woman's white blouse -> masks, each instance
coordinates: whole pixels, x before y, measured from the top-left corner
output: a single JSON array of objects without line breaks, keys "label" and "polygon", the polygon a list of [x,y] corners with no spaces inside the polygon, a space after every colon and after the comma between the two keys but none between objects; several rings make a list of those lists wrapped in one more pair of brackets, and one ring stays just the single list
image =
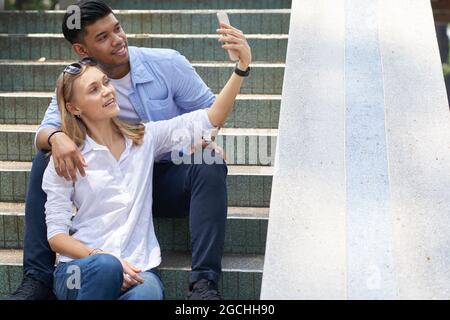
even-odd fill
[{"label": "woman's white blouse", "polygon": [[[74,232],[73,237],[89,247],[98,248],[122,258],[143,270],[147,270],[159,265],[161,261],[160,248],[154,230],[152,211],[152,183],[154,158],[170,151],[179,143],[180,132],[189,133],[188,138],[194,138],[198,133],[197,127],[204,130],[213,128],[209,120],[206,110],[204,109],[182,115],[170,120],[146,123],[143,145],[133,146],[131,139],[126,139],[126,147],[118,162],[106,147],[98,144],[88,137],[81,151],[87,163],[86,176],[82,178],[78,172],[77,183],[69,182],[57,175],[51,158],[43,177],[42,189],[47,193],[47,201],[45,207],[48,239],[60,233],[68,234]],[[60,255],[59,262],[67,262],[74,259]],[[73,204],[78,209],[73,219]]]}]

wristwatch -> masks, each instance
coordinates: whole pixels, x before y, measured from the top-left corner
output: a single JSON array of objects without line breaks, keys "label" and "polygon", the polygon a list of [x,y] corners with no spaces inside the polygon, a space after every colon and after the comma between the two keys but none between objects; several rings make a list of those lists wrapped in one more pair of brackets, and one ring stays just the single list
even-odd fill
[{"label": "wristwatch", "polygon": [[236,74],[242,77],[247,77],[249,75],[250,71],[250,66],[244,71],[239,69],[238,67],[238,63],[237,62],[234,70],[234,71]]}]

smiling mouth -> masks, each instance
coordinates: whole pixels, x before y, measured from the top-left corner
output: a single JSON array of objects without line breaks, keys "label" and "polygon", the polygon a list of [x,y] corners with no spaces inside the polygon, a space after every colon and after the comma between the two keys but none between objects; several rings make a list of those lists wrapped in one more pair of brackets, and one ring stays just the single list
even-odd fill
[{"label": "smiling mouth", "polygon": [[125,55],[127,50],[126,47],[125,43],[120,49],[113,51],[113,55]]},{"label": "smiling mouth", "polygon": [[115,105],[115,99],[113,98],[109,100],[102,106],[105,108],[113,105],[114,103]]}]

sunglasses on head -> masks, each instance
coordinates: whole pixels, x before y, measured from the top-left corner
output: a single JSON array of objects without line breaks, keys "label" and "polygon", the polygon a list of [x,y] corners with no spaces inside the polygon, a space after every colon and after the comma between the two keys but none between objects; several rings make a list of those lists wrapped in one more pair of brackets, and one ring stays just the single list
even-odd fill
[{"label": "sunglasses on head", "polygon": [[86,57],[79,61],[71,64],[66,67],[63,72],[63,73],[67,73],[72,75],[76,75],[80,73],[82,68],[82,65],[85,65],[94,66],[98,64],[93,58]]}]

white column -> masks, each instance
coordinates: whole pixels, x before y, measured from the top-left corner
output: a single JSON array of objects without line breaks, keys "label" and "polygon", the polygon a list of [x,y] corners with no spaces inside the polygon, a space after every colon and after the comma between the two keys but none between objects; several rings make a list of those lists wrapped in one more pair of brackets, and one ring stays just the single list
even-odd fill
[{"label": "white column", "polygon": [[399,298],[450,298],[450,117],[430,2],[426,0],[382,0],[379,5],[380,19],[379,23],[381,55],[382,55],[389,167],[389,175],[392,221],[394,228],[394,251],[396,270],[396,293]]},{"label": "white column", "polygon": [[346,184],[347,290],[347,299],[390,299],[395,298],[392,218],[390,211],[388,164],[383,86],[383,69],[378,30],[379,14],[379,1],[369,0],[346,0],[345,6],[346,17],[345,58],[346,135],[345,140],[346,152],[345,156]]},{"label": "white column", "polygon": [[450,298],[450,118],[430,2],[426,0],[344,0],[340,1],[294,0],[293,4],[282,101],[261,298],[266,299],[412,299]]},{"label": "white column", "polygon": [[261,299],[316,299],[325,298],[334,299],[346,297],[346,240],[345,227],[346,223],[345,152],[345,21],[344,0],[329,1],[325,0],[293,0],[292,5],[285,74],[284,79],[275,165],[262,287]]}]

